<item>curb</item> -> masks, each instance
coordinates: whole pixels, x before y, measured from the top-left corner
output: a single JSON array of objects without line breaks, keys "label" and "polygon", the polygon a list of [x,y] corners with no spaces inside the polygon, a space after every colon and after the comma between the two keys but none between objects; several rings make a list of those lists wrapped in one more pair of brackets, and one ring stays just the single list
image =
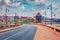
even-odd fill
[{"label": "curb", "polygon": [[53,27],[50,25],[42,24],[42,25],[50,28],[55,31],[60,33],[60,29],[57,28],[57,26],[53,26]]},{"label": "curb", "polygon": [[5,32],[10,30],[14,30],[15,29],[20,28],[20,26],[16,27],[10,28],[3,29],[5,30],[0,30],[0,33]]}]

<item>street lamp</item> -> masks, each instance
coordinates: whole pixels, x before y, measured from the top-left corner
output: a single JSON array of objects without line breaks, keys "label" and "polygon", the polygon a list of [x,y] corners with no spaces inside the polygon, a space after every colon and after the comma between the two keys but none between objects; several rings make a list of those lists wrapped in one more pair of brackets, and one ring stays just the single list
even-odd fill
[{"label": "street lamp", "polygon": [[7,16],[8,18],[7,13],[7,9],[8,11],[7,6],[5,10],[5,15],[6,25],[7,27]]},{"label": "street lamp", "polygon": [[51,24],[52,26],[52,21],[53,23],[52,18],[52,3],[51,5],[51,9],[50,7],[51,13]]},{"label": "street lamp", "polygon": [[[50,5],[51,15],[51,26],[53,23],[53,19],[52,16],[53,18],[52,8],[52,4]],[[55,12],[54,15],[55,17]]]},{"label": "street lamp", "polygon": [[52,12],[52,3],[50,4],[48,9],[50,9],[51,13],[51,26],[52,24],[52,15],[53,17]]},{"label": "street lamp", "polygon": [[45,25],[46,23],[46,10],[45,12]]}]

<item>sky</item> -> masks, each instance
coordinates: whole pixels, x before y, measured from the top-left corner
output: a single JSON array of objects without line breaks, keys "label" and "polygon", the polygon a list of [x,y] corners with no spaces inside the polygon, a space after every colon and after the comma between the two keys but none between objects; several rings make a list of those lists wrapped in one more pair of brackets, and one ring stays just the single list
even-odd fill
[{"label": "sky", "polygon": [[[41,15],[49,18],[51,18],[51,10],[47,8],[50,7],[48,6],[52,4],[52,14],[53,18],[60,18],[60,0],[0,0],[0,15],[4,15],[5,13],[6,8],[10,11],[6,12],[8,13],[6,14],[10,16],[15,15],[16,12],[18,16],[25,16],[32,17],[35,16],[39,11],[41,14]],[[46,12],[46,16],[45,15],[45,10]],[[55,16],[54,17],[54,15],[55,15]]]}]

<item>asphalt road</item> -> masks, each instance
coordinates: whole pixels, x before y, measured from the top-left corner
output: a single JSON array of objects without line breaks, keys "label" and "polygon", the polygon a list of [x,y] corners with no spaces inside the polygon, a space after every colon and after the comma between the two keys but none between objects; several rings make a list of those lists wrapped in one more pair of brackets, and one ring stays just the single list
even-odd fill
[{"label": "asphalt road", "polygon": [[22,26],[22,27],[18,29],[12,30],[6,32],[0,33],[0,40],[33,40],[35,35],[36,30],[37,28],[33,26]]}]

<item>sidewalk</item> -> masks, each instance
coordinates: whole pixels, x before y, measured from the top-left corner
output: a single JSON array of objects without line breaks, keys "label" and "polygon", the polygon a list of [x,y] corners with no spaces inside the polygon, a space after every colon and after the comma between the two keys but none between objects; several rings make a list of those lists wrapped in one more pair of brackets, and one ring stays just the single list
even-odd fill
[{"label": "sidewalk", "polygon": [[50,25],[46,24],[42,24],[42,25],[47,27],[55,31],[60,33],[60,26]]},{"label": "sidewalk", "polygon": [[21,27],[22,26],[18,26],[16,27],[12,27],[4,29],[2,29],[1,28],[0,33],[7,31],[16,29]]},{"label": "sidewalk", "polygon": [[[43,24],[35,24],[34,26],[38,27],[37,28],[37,30],[34,40],[60,40],[60,36],[59,36],[55,33],[56,32],[47,27],[42,25]],[[59,35],[60,35],[60,34],[59,33]]]}]

